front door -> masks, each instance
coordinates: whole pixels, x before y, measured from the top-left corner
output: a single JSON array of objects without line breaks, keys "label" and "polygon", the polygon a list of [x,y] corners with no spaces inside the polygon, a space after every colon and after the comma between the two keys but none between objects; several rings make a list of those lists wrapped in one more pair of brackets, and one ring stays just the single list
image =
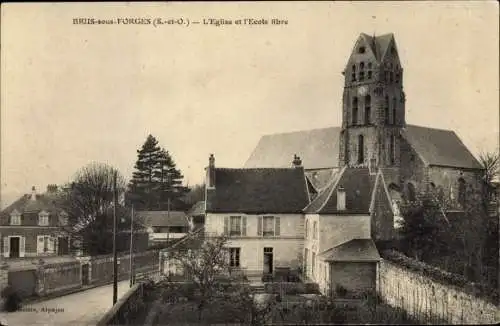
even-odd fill
[{"label": "front door", "polygon": [[67,255],[69,252],[69,244],[68,237],[59,237],[58,240],[58,252],[57,250],[58,255]]},{"label": "front door", "polygon": [[12,258],[18,258],[20,255],[20,238],[18,237],[11,237],[10,240],[10,250],[9,257]]},{"label": "front door", "polygon": [[263,273],[266,274],[272,274],[273,272],[273,248],[264,248],[264,268]]}]

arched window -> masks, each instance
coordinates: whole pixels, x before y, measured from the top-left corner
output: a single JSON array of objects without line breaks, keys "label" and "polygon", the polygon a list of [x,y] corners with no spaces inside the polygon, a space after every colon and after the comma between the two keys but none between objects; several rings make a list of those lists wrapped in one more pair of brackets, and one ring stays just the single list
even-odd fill
[{"label": "arched window", "polygon": [[395,78],[395,82],[398,83],[400,82],[400,72],[398,71],[397,70]]},{"label": "arched window", "polygon": [[384,116],[386,125],[387,124],[389,124],[389,106],[389,97],[387,96],[385,96],[384,110],[385,114]]},{"label": "arched window", "polygon": [[465,208],[466,196],[466,183],[464,179],[463,178],[459,178],[458,181],[458,201],[462,208]]},{"label": "arched window", "polygon": [[371,97],[370,95],[366,95],[365,98],[365,124],[369,124],[371,123],[370,119],[371,115]]},{"label": "arched window", "polygon": [[392,102],[392,124],[395,125],[396,123],[396,113],[397,105],[397,101],[396,97],[393,97]]},{"label": "arched window", "polygon": [[372,77],[372,64],[370,61],[367,66],[368,67],[367,78],[367,79],[371,79]]},{"label": "arched window", "polygon": [[390,71],[389,76],[389,83],[392,83],[393,81],[393,73],[394,72]]},{"label": "arched window", "polygon": [[413,202],[416,200],[416,193],[415,188],[413,184],[409,182],[408,184],[407,182],[407,196],[408,201]]},{"label": "arched window", "polygon": [[364,79],[364,62],[361,62],[360,65],[359,77],[359,81],[363,81]]},{"label": "arched window", "polygon": [[356,125],[357,124],[358,116],[358,98],[356,97],[354,97],[352,103],[352,125]]},{"label": "arched window", "polygon": [[389,152],[390,164],[393,165],[395,164],[395,137],[393,134],[391,137],[390,135],[389,148]]},{"label": "arched window", "polygon": [[363,135],[359,135],[358,138],[358,158],[357,162],[358,164],[362,164],[364,161],[364,139]]},{"label": "arched window", "polygon": [[356,81],[356,65],[352,65],[351,76],[351,81]]}]

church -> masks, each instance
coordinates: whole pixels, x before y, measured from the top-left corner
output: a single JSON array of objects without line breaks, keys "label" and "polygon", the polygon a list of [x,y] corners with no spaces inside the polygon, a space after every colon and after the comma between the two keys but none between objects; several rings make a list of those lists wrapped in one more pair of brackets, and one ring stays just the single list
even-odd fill
[{"label": "church", "polygon": [[437,129],[407,124],[405,111],[406,96],[403,85],[404,74],[393,33],[373,37],[363,33],[357,39],[342,75],[345,79],[342,102],[342,126],[332,127],[263,136],[245,164],[245,168],[280,167],[289,166],[290,155],[298,154],[304,163],[307,177],[314,186],[317,192],[321,191],[332,177],[344,166],[355,167],[369,167],[382,170],[394,200],[414,201],[419,193],[432,192],[440,195],[448,205],[447,210],[461,210],[465,202],[466,191],[468,187],[475,189],[482,186],[480,181],[482,167],[454,131]]},{"label": "church", "polygon": [[231,266],[242,270],[248,275],[274,275],[278,269],[300,269],[303,276],[318,284],[323,293],[329,293],[339,286],[353,292],[373,291],[376,283],[377,268],[380,257],[374,242],[394,239],[400,205],[416,201],[422,193],[433,194],[443,200],[443,211],[459,213],[464,210],[467,195],[471,189],[480,190],[482,169],[479,163],[454,132],[407,124],[405,112],[406,98],[403,85],[403,70],[393,34],[374,36],[361,34],[356,41],[343,73],[345,79],[342,103],[342,126],[262,136],[243,168],[226,168],[216,167],[213,153],[206,169],[205,234],[224,234],[230,237],[229,246]]}]

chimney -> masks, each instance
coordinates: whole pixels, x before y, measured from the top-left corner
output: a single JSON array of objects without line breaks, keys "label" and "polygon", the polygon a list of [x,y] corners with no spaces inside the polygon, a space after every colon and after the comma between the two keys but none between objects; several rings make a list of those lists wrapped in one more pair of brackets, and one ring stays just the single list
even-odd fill
[{"label": "chimney", "polygon": [[302,167],[302,162],[299,156],[296,155],[298,154],[294,154],[294,158],[292,163],[292,167],[297,168]]},{"label": "chimney", "polygon": [[36,190],[35,186],[32,187],[31,200],[36,201]]},{"label": "chimney", "polygon": [[371,175],[375,175],[376,173],[376,160],[373,156],[372,158],[370,158],[368,166],[369,170],[369,174]]},{"label": "chimney", "polygon": [[337,190],[337,209],[338,211],[342,211],[346,209],[346,194],[345,189],[341,186],[339,186]]},{"label": "chimney", "polygon": [[208,189],[212,189],[215,188],[215,161],[214,154],[210,154],[209,159],[209,164],[207,168],[206,169],[206,186]]}]

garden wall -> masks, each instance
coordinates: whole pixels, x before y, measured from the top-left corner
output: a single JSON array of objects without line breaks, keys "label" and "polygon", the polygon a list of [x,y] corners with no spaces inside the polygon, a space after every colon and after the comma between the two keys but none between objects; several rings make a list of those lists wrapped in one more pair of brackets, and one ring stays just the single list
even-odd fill
[{"label": "garden wall", "polygon": [[404,309],[411,315],[423,322],[438,323],[443,322],[451,324],[494,324],[500,322],[500,318],[498,306],[475,294],[472,288],[469,292],[465,286],[461,287],[434,279],[424,274],[422,270],[413,270],[406,266],[385,259],[381,261],[378,271],[377,289],[382,299],[392,306]]},{"label": "garden wall", "polygon": [[97,326],[120,325],[129,324],[130,320],[134,316],[139,312],[139,310],[144,308],[142,304],[143,300],[143,283],[138,283],[131,287],[117,302],[101,319],[97,324]]}]

